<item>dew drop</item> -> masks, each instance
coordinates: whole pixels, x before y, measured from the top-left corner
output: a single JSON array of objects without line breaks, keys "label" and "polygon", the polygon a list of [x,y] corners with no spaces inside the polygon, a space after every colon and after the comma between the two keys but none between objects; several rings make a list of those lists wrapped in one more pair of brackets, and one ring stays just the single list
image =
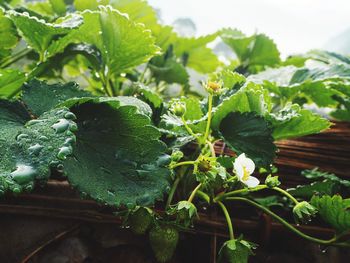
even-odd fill
[{"label": "dew drop", "polygon": [[36,124],[44,122],[44,120],[33,119],[35,120],[31,120],[27,122],[26,126],[30,126]]},{"label": "dew drop", "polygon": [[40,136],[39,139],[42,141],[48,141],[49,140],[48,137],[44,136]]},{"label": "dew drop", "polygon": [[76,120],[76,115],[75,114],[71,112],[68,112],[63,116],[67,119],[72,120]]},{"label": "dew drop", "polygon": [[35,144],[35,145],[30,146],[28,150],[30,151],[30,154],[38,155],[43,148],[44,148],[43,146],[39,144]]},{"label": "dew drop", "polygon": [[20,164],[18,164],[16,170],[14,171],[10,174],[14,181],[15,181],[19,184],[25,184],[32,181],[37,173],[36,169],[35,169],[31,166]]},{"label": "dew drop", "polygon": [[19,134],[16,139],[18,141],[20,141],[24,139],[26,139],[30,136],[27,134]]},{"label": "dew drop", "polygon": [[62,133],[66,131],[69,127],[69,123],[70,124],[68,120],[64,119],[60,119],[58,122],[51,126],[56,132],[57,133]]},{"label": "dew drop", "polygon": [[58,154],[57,153],[57,158],[61,160],[65,160],[66,159],[68,155],[72,154],[72,148],[67,146],[64,146],[60,148]]}]

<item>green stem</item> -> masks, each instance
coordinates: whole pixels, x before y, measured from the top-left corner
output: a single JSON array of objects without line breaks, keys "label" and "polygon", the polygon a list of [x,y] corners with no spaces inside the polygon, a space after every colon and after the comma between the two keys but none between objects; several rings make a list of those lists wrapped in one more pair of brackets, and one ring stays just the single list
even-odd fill
[{"label": "green stem", "polygon": [[208,100],[208,117],[205,133],[203,141],[206,142],[208,138],[211,124],[212,112],[213,95],[209,93]]},{"label": "green stem", "polygon": [[214,146],[208,139],[206,142],[210,149],[212,157],[214,157],[215,159],[216,155]]},{"label": "green stem", "polygon": [[268,188],[266,185],[258,185],[257,187],[253,188],[247,188],[236,190],[221,194],[217,195],[214,199],[214,201],[223,200],[231,196],[238,195],[236,194],[241,194],[250,192],[254,192],[262,190]]},{"label": "green stem", "polygon": [[234,235],[232,223],[230,216],[227,209],[224,204],[220,201],[217,201],[218,204],[221,208],[223,212],[226,219],[229,230],[230,241],[234,239]]},{"label": "green stem", "polygon": [[167,200],[165,208],[166,209],[170,206],[174,195],[178,185],[181,179],[181,176],[178,176],[175,180],[169,193],[168,199]]},{"label": "green stem", "polygon": [[183,123],[185,128],[189,134],[196,138],[198,141],[198,137],[192,130],[188,125],[183,115],[181,118],[181,119]]},{"label": "green stem", "polygon": [[289,223],[282,218],[265,207],[253,201],[246,198],[240,197],[229,197],[225,200],[238,201],[239,201],[247,203],[261,210],[272,217],[294,233],[302,237],[307,240],[321,244],[327,245],[328,244],[336,244],[342,246],[349,246],[350,244],[342,243],[335,243],[337,240],[336,236],[328,240],[325,240],[313,237],[306,234],[297,229]]},{"label": "green stem", "polygon": [[209,195],[205,193],[200,190],[198,190],[196,194],[201,198],[208,203],[210,203],[210,199]]},{"label": "green stem", "polygon": [[290,199],[296,204],[300,203],[299,202],[299,201],[286,191],[278,187],[273,187],[272,189],[281,193]]},{"label": "green stem", "polygon": [[197,192],[200,188],[202,185],[201,183],[197,185],[197,186],[192,192],[189,198],[188,197],[188,202],[191,202],[191,204]]},{"label": "green stem", "polygon": [[6,58],[3,62],[2,60],[1,63],[0,68],[4,68],[16,62],[27,55],[33,50],[28,48],[27,48],[25,49],[24,49],[15,54],[14,54],[7,59]]},{"label": "green stem", "polygon": [[187,165],[193,165],[197,162],[195,161],[182,161],[184,162],[180,162],[175,164],[169,167],[172,169],[180,166]]}]

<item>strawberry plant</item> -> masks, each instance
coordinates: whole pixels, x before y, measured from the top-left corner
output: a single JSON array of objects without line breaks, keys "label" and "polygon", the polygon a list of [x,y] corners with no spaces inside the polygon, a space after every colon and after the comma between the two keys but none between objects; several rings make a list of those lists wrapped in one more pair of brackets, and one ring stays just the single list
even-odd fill
[{"label": "strawberry plant", "polygon": [[[223,244],[218,257],[219,262],[246,262],[257,245],[236,236],[227,203],[240,202],[266,213],[297,235],[318,244],[350,247],[350,242],[343,239],[349,231],[349,199],[334,195],[349,187],[349,183],[331,174],[314,171],[305,172],[307,178],[315,180],[312,184],[285,190],[273,168],[277,150],[275,141],[318,133],[330,127],[330,121],[307,108],[307,104],[331,108],[330,116],[339,120],[349,120],[350,70],[350,58],[333,53],[316,51],[282,60],[274,42],[263,34],[245,35],[236,29],[223,29],[212,34],[196,38],[182,37],[169,26],[162,25],[158,20],[156,13],[144,0],[64,1],[0,1],[0,156],[0,195],[15,195],[32,191],[34,187],[43,186],[54,175],[61,174],[83,196],[126,212],[126,222],[136,234],[148,234],[151,246],[158,262],[170,261],[179,240],[179,231],[195,226],[199,208],[204,205],[218,207],[227,221],[229,240]],[[335,236],[328,241],[307,235],[264,205],[257,194],[266,190],[273,191],[289,200],[291,213],[299,224],[307,222],[318,215],[336,230]],[[236,59],[223,63],[207,45],[219,38],[236,54]],[[215,145],[220,140],[235,153],[234,157],[216,152]],[[190,82],[193,71],[204,79],[201,84]],[[164,213],[160,214],[153,207],[159,200]],[[318,62],[312,68],[307,61]]]}]

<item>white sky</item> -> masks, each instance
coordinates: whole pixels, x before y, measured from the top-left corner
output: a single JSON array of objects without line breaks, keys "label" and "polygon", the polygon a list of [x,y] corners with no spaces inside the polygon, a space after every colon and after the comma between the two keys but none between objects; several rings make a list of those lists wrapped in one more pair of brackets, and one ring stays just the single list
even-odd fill
[{"label": "white sky", "polygon": [[305,52],[311,49],[318,48],[322,48],[329,39],[341,33],[350,27],[350,0],[147,0],[151,5],[161,10],[163,19],[165,23],[170,24],[177,18],[182,17],[189,17],[195,22],[198,34],[205,34],[213,32],[223,27],[232,27],[237,28],[248,34],[254,33],[255,31],[265,33],[275,40],[281,53],[285,56],[292,53]]}]

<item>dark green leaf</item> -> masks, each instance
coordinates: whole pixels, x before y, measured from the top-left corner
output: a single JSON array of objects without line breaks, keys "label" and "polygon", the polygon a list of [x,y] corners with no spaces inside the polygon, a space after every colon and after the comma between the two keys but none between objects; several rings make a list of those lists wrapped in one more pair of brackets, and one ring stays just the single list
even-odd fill
[{"label": "dark green leaf", "polygon": [[65,108],[53,110],[43,114],[39,119],[29,120],[29,116],[24,107],[18,102],[0,101],[0,124],[2,128],[0,134],[0,153],[1,157],[0,164],[0,193],[11,192],[17,193],[31,190],[36,182],[45,182],[49,177],[51,172],[51,168],[61,169],[61,161],[65,159],[68,155],[72,153],[72,147],[75,141],[75,137],[73,133],[77,128],[73,120],[75,116]]},{"label": "dark green leaf", "polygon": [[350,230],[350,199],[344,199],[338,195],[334,195],[333,197],[329,196],[324,196],[320,197],[315,195],[311,200],[311,204],[316,207],[320,215],[325,222],[329,224],[336,229],[339,233],[345,232]]},{"label": "dark green leaf", "polygon": [[261,117],[253,113],[249,113],[231,112],[221,121],[219,129],[221,136],[227,145],[234,150],[237,154],[246,153],[248,157],[252,159],[257,165],[266,167],[273,162],[277,148],[273,143],[272,130],[268,122]]},{"label": "dark green leaf", "polygon": [[[76,115],[79,129],[77,136],[77,142],[73,158],[65,160],[65,172],[71,184],[80,191],[99,201],[116,206],[152,205],[156,199],[161,199],[164,192],[169,186],[169,172],[167,168],[163,168],[157,161],[165,151],[165,145],[159,141],[160,134],[158,130],[151,125],[150,118],[144,114],[146,108],[151,113],[148,105],[134,98],[116,97],[117,98],[74,99],[66,103]],[[136,106],[141,104],[141,108]]]},{"label": "dark green leaf", "polygon": [[59,83],[50,85],[48,83],[41,81],[35,79],[31,81],[23,86],[23,93],[22,98],[23,102],[27,105],[33,115],[39,116],[45,112],[53,108],[59,104],[71,98],[82,97],[87,97],[92,95],[87,92],[80,89],[76,83],[69,83],[63,84]]}]

